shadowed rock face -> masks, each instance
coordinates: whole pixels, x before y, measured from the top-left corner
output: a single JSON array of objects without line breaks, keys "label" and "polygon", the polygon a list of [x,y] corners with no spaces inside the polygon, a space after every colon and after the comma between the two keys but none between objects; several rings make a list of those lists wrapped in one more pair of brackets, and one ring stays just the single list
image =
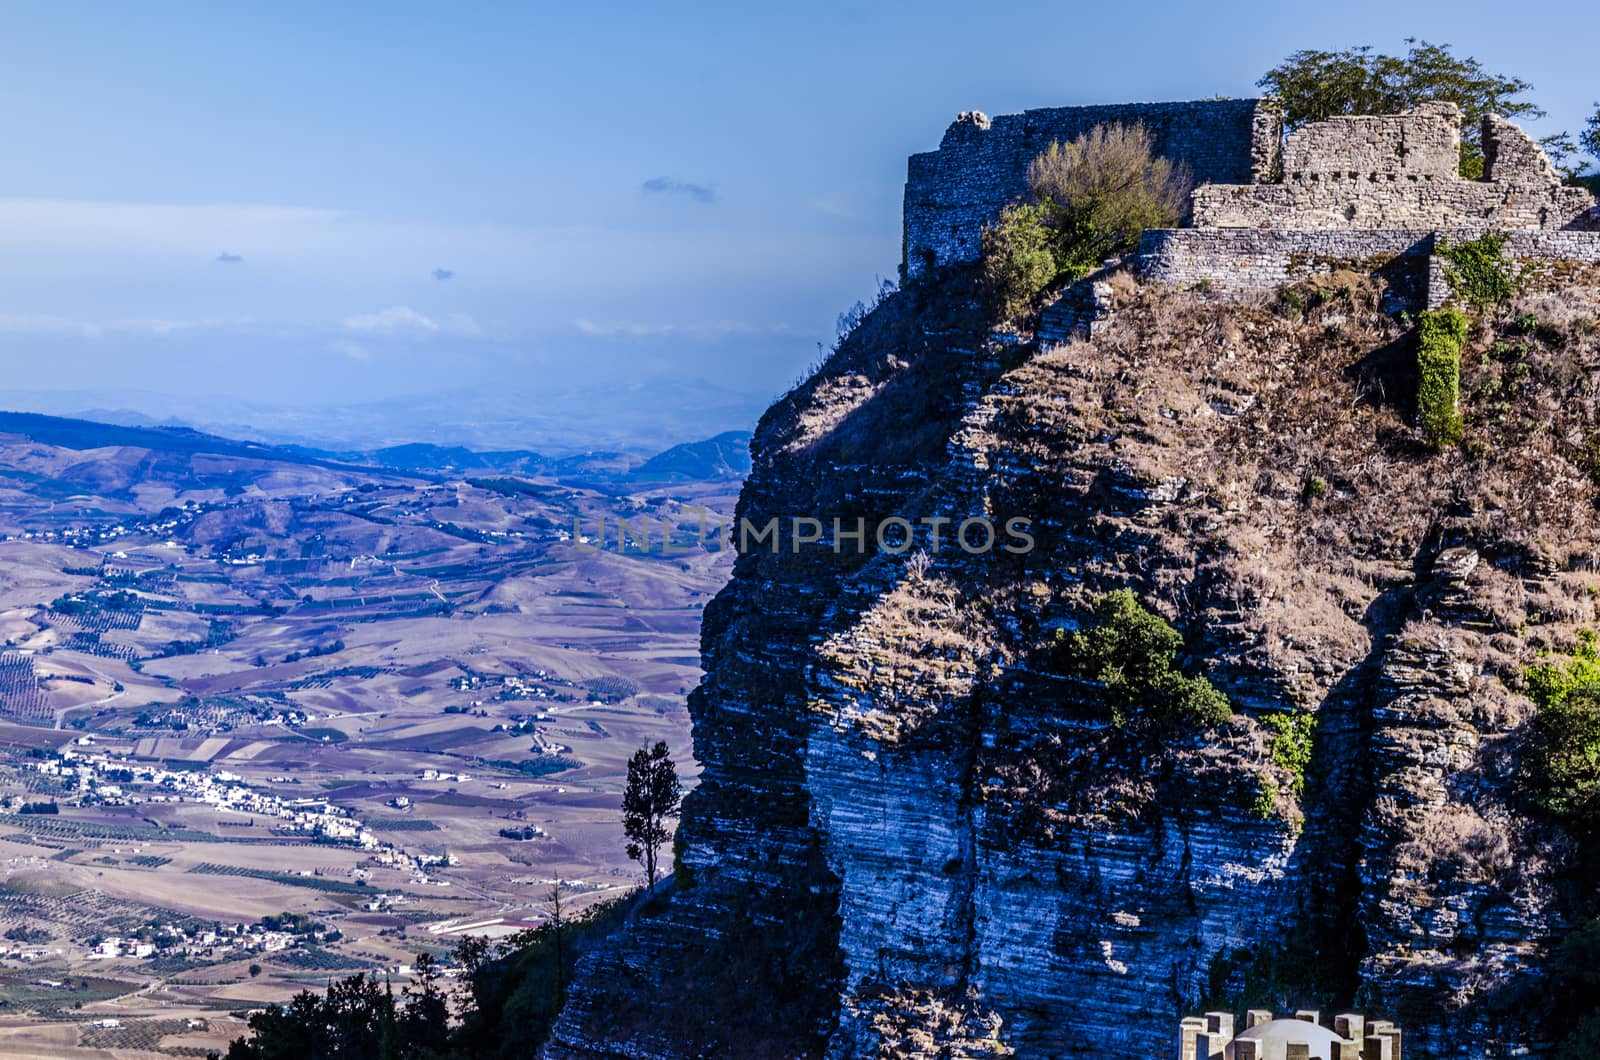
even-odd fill
[{"label": "shadowed rock face", "polygon": [[[745,554],[704,622],[706,681],[691,700],[703,780],[684,810],[680,881],[669,908],[586,959],[547,1056],[1166,1056],[1180,1015],[1208,1004],[1351,1005],[1397,1020],[1424,1054],[1504,1056],[1540,1042],[1547,941],[1567,925],[1561,833],[1529,814],[1519,791],[1518,740],[1532,708],[1514,692],[1523,665],[1596,619],[1589,570],[1600,549],[1592,483],[1569,441],[1595,429],[1594,399],[1572,382],[1600,366],[1600,347],[1571,293],[1559,343],[1527,345],[1517,402],[1468,402],[1467,428],[1486,456],[1424,450],[1410,426],[1408,342],[1359,280],[1293,314],[1154,291],[1134,292],[1096,339],[1040,353],[991,341],[965,274],[898,294],[873,313],[811,380],[776,404],[757,429],[742,515],[878,521],[886,515],[1031,519],[1032,551],[969,553],[922,528],[917,547],[895,556],[820,547]],[[1209,731],[1115,727],[1089,684],[1066,675],[1052,646],[1055,631],[1083,623],[1097,595],[1124,586],[1185,634],[1185,669],[1204,673],[1232,699],[1233,720]],[[1265,715],[1306,711],[1317,719],[1305,788],[1273,755]],[[1510,369],[1475,352],[1468,351],[1467,394]]]}]

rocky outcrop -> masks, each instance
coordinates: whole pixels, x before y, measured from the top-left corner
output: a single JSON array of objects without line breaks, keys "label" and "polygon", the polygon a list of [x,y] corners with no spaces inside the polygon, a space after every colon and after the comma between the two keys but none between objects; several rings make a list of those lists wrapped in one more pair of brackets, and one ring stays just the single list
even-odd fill
[{"label": "rocky outcrop", "polygon": [[[1600,342],[1576,312],[1511,355],[1481,334],[1464,381],[1471,447],[1440,454],[1423,448],[1409,422],[1410,345],[1368,284],[1354,276],[1270,307],[1141,290],[1092,339],[1042,351],[990,336],[965,274],[896,294],[867,318],[815,377],[779,402],[760,424],[740,514],[752,520],[813,516],[830,528],[819,544],[747,551],[704,622],[705,683],[690,700],[703,779],[684,807],[677,888],[668,906],[584,961],[549,1057],[1168,1056],[1178,1016],[1203,1004],[1248,1002],[1283,1009],[1361,1004],[1406,1026],[1409,1055],[1496,1057],[1545,1050],[1540,996],[1550,942],[1573,915],[1561,886],[1564,837],[1523,802],[1518,747],[1531,707],[1516,693],[1522,666],[1596,617],[1591,589],[1600,536],[1581,440],[1593,432]],[[1118,727],[1087,684],[1057,664],[1056,632],[1080,626],[1098,594],[1126,587],[1185,634],[1185,665],[1228,693],[1235,715],[1212,730]],[[950,537],[962,519],[1030,519],[1031,550],[967,550]],[[1273,754],[1269,714],[1315,717],[1312,763],[1302,779]],[[912,548],[861,551],[831,530],[896,515],[918,526]]]}]

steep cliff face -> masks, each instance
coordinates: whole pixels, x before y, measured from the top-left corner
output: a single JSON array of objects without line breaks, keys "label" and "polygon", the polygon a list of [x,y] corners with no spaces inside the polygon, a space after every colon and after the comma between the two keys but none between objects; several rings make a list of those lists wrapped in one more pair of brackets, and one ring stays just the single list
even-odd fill
[{"label": "steep cliff face", "polygon": [[[1246,305],[1123,287],[1118,319],[1094,339],[1042,352],[991,336],[967,275],[954,274],[895,295],[868,317],[812,379],[778,403],[758,428],[741,516],[823,521],[950,518],[899,554],[832,541],[747,551],[704,623],[707,680],[691,699],[703,780],[684,808],[678,885],[669,904],[584,963],[549,1056],[1013,1056],[1168,1055],[1177,1017],[1202,1003],[1359,1004],[1404,1023],[1412,1056],[1502,1056],[1542,1047],[1540,1001],[1550,938],[1569,927],[1577,907],[1563,876],[1567,838],[1526,808],[1518,747],[1532,707],[1516,692],[1523,666],[1594,621],[1600,534],[1588,441],[1596,428],[1597,300],[1581,291],[1522,307],[1543,323],[1475,335],[1464,374],[1469,445],[1435,454],[1410,429],[1413,347],[1365,281],[1352,275],[1284,301]],[[1062,667],[1056,632],[1084,625],[1098,596],[1125,587],[1185,635],[1184,665],[1228,694],[1235,715],[1214,728],[1118,726],[1088,684]],[[968,552],[952,535],[964,518],[1031,519],[1032,550]],[[1264,718],[1315,719],[1303,784]]]}]

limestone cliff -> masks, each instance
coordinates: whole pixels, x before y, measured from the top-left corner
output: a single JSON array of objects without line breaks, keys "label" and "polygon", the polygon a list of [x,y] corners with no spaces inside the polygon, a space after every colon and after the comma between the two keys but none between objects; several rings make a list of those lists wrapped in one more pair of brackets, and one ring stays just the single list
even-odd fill
[{"label": "limestone cliff", "polygon": [[[669,903],[585,959],[548,1057],[1169,1056],[1177,1017],[1207,1001],[1363,1007],[1406,1026],[1409,1056],[1494,1057],[1546,1052],[1549,945],[1580,913],[1567,873],[1570,839],[1526,804],[1519,747],[1532,707],[1518,691],[1524,666],[1596,621],[1600,532],[1593,472],[1600,299],[1580,290],[1530,301],[1473,336],[1463,377],[1468,444],[1440,453],[1423,446],[1411,424],[1414,353],[1405,322],[1385,315],[1369,281],[1351,274],[1248,304],[1119,283],[1117,316],[1092,339],[1044,350],[990,331],[967,272],[921,280],[876,308],[811,379],[778,402],[758,426],[740,515],[751,521],[907,517],[1031,518],[1032,551],[970,553],[922,524],[916,547],[899,554],[820,544],[746,551],[704,621],[705,683],[690,697],[703,780],[684,806],[677,883]],[[1153,732],[1116,726],[1052,652],[1058,632],[1083,625],[1097,596],[1125,587],[1185,635],[1184,667],[1227,693],[1235,715],[1221,727]],[[1316,722],[1304,785],[1273,756],[1266,716],[1312,714]]]}]

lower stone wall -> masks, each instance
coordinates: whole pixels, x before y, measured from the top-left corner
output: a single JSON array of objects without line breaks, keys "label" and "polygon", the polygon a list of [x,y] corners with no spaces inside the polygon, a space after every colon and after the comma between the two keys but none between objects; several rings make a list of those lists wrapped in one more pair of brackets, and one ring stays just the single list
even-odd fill
[{"label": "lower stone wall", "polygon": [[1280,184],[1208,185],[1196,189],[1193,196],[1193,223],[1204,228],[1261,228],[1311,230],[1381,230],[1402,227],[1451,228],[1462,224],[1491,223],[1508,230],[1592,230],[1595,199],[1586,189],[1564,186],[1529,188],[1499,183],[1412,175],[1403,180],[1350,171],[1330,174],[1324,179],[1286,181]]},{"label": "lower stone wall", "polygon": [[[1432,306],[1439,300],[1441,266],[1433,256],[1438,236],[1462,242],[1490,230],[1486,226],[1454,229],[1448,232],[1396,229],[1348,230],[1196,229],[1151,230],[1143,234],[1137,268],[1146,281],[1185,287],[1203,286],[1226,292],[1268,290],[1341,268],[1384,274],[1399,300],[1414,306]],[[1564,230],[1509,232],[1505,254],[1536,274],[1549,271],[1549,265],[1557,262],[1579,266],[1600,264],[1600,233]]]},{"label": "lower stone wall", "polygon": [[1092,338],[1098,328],[1110,320],[1113,313],[1113,298],[1111,285],[1106,281],[1106,273],[1097,273],[1078,281],[1065,289],[1058,298],[1041,312],[1036,337],[1042,345],[1053,345],[1067,342],[1074,338]]},{"label": "lower stone wall", "polygon": [[1371,272],[1401,256],[1426,257],[1432,248],[1432,232],[1425,230],[1365,230],[1172,229],[1146,231],[1140,244],[1139,273],[1148,281],[1184,287],[1207,285],[1222,292],[1272,289],[1318,273],[1358,265]]},{"label": "lower stone wall", "polygon": [[1600,231],[1555,230],[1515,232],[1508,234],[1506,254],[1513,259],[1523,261],[1558,260],[1591,263],[1600,263]]}]

